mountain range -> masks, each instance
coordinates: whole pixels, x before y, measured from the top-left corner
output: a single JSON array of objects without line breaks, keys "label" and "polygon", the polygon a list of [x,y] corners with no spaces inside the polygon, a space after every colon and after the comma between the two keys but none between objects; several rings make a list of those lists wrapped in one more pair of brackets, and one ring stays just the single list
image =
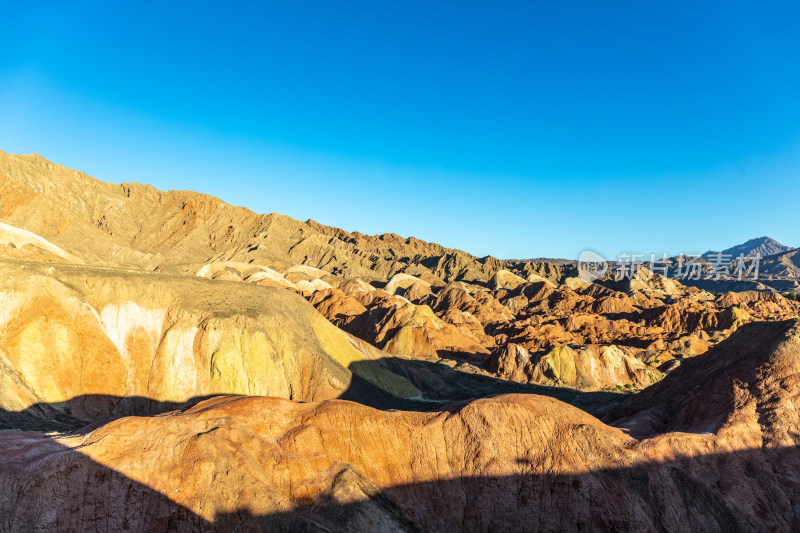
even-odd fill
[{"label": "mountain range", "polygon": [[[771,290],[715,291],[643,270],[627,279],[582,280],[573,261],[483,259],[436,243],[389,234],[371,236],[275,214],[261,215],[197,192],[158,190],[146,184],[109,184],[40,157],[0,153],[0,481],[0,530],[331,531],[795,530],[800,523],[800,452],[800,303]],[[798,284],[798,252],[763,237],[730,249],[746,254],[773,252],[760,260],[766,280],[751,288]]]}]

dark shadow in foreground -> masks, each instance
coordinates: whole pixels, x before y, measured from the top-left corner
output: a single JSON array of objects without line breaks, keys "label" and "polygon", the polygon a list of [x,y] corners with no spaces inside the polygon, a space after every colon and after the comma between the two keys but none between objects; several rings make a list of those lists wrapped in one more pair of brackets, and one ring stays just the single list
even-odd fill
[{"label": "dark shadow in foreground", "polygon": [[[626,393],[595,391],[585,392],[570,388],[518,383],[475,373],[460,371],[445,364],[421,360],[413,360],[395,357],[389,357],[376,360],[358,361],[350,364],[349,369],[354,375],[350,386],[340,397],[379,409],[394,409],[420,411],[443,410],[449,404],[504,394],[535,394],[552,397],[579,408],[596,416],[600,416],[628,397]],[[380,366],[408,380],[423,393],[424,401],[400,398],[391,395],[360,376],[369,375],[375,366]]]},{"label": "dark shadow in foreground", "polygon": [[[583,392],[567,388],[522,384],[477,374],[459,371],[444,364],[418,360],[389,357],[383,359],[351,362],[352,379],[349,387],[338,397],[382,410],[393,409],[412,411],[428,411],[457,409],[466,401],[503,394],[536,394],[553,397],[600,417],[629,395],[610,392]],[[185,402],[158,401],[143,397],[124,397],[96,394],[79,396],[59,404],[39,403],[18,412],[0,410],[0,429],[19,429],[29,431],[73,431],[89,424],[123,416],[148,416],[188,408],[202,401],[219,395],[197,396]],[[373,384],[362,376],[374,374],[375,367],[381,367],[408,380],[422,392],[423,399],[409,399],[396,396]]]},{"label": "dark shadow in foreground", "polygon": [[39,403],[20,411],[7,411],[0,408],[0,429],[13,429],[25,431],[64,432],[72,432],[78,430],[89,431],[98,425],[123,416],[144,416],[161,414],[173,411],[187,409],[203,401],[220,395],[209,395],[195,397],[185,402],[165,402],[137,396],[122,397],[110,395],[91,394],[78,396],[67,401],[55,404]]},{"label": "dark shadow in foreground", "polygon": [[[283,495],[288,486],[272,486],[273,472],[234,471],[235,486],[219,484],[211,469],[187,466],[187,479],[170,483],[178,492],[184,483],[201,489],[190,505],[210,510],[207,519],[175,501],[181,497],[162,494],[40,434],[3,432],[0,441],[0,531],[236,531],[642,531],[797,531],[800,527],[800,485],[796,482],[800,457],[797,448],[768,449],[709,455],[572,474],[547,473],[548,467],[518,459],[521,474],[501,477],[468,477],[430,481],[380,489],[354,467],[343,462],[328,486],[312,499],[293,502]],[[214,515],[213,511],[239,495],[266,504],[275,511],[257,515],[245,509]],[[310,469],[312,479],[323,474]],[[292,483],[304,483],[311,479],[293,479]],[[213,441],[199,441],[214,449]]]}]

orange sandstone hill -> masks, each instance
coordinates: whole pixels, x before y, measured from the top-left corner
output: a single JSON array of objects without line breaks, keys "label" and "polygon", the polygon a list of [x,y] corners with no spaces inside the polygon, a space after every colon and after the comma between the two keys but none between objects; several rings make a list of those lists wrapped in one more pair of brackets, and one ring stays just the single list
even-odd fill
[{"label": "orange sandstone hill", "polygon": [[369,236],[274,214],[260,215],[203,194],[184,191],[161,192],[147,185],[106,183],[39,157],[0,154],[0,531],[90,531],[443,531],[686,530],[789,531],[800,529],[798,476],[800,304],[773,292],[712,293],[643,271],[632,280],[581,282],[573,265],[542,261],[500,261],[393,234]]},{"label": "orange sandstone hill", "polygon": [[304,223],[279,214],[258,215],[245,208],[232,206],[212,196],[186,191],[160,192],[151,186],[134,183],[113,184],[100,181],[80,172],[57,165],[37,155],[13,155],[0,152],[0,221],[27,230],[79,256],[86,262],[94,264],[178,271],[213,259],[244,262],[261,261],[289,265],[301,263],[335,272],[386,278],[400,258],[451,254],[470,266],[476,259],[467,254],[411,238],[405,239],[389,234],[372,237],[327,227],[311,221]]},{"label": "orange sandstone hill", "polygon": [[[0,523],[6,530],[345,531],[559,531],[570,530],[667,531],[794,531],[800,526],[799,497],[798,408],[800,365],[800,321],[746,325],[726,341],[672,373],[640,400],[635,395],[618,409],[625,416],[609,425],[578,409],[551,398],[534,395],[510,395],[452,405],[445,410],[431,413],[384,412],[340,400],[303,404],[272,398],[222,397],[159,417],[124,417],[68,435],[0,433],[2,500]],[[674,412],[666,424],[660,418],[667,411]]]},{"label": "orange sandstone hill", "polygon": [[459,366],[470,373],[525,384],[565,387],[584,390],[639,389],[657,381],[686,358],[700,354],[748,320],[777,320],[798,316],[800,305],[776,294],[754,293],[747,297],[716,297],[657,275],[623,284],[609,279],[587,284],[577,278],[574,266],[528,261],[501,261],[491,257],[480,258],[435,244],[391,234],[367,236],[275,214],[259,215],[207,195],[183,191],[163,192],[141,184],[109,184],[52,163],[38,156],[0,155],[0,257],[76,263],[113,268],[188,275],[286,289],[303,295],[334,325],[393,356]]}]

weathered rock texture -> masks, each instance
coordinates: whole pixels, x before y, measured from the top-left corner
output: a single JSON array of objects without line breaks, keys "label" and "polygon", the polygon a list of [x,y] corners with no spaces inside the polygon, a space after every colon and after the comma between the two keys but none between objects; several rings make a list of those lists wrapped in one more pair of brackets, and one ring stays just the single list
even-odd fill
[{"label": "weathered rock texture", "polygon": [[397,295],[402,283],[410,288],[419,287],[417,278],[398,274],[385,290],[344,283],[340,287],[303,292],[312,304],[335,325],[393,354],[420,358],[443,357],[469,362],[492,375],[517,382],[573,387],[586,391],[618,387],[641,389],[657,381],[687,358],[701,354],[751,320],[779,320],[798,316],[800,304],[770,292],[728,293],[718,297],[659,276],[626,282],[580,283],[567,281],[559,286],[547,280],[494,284],[502,289],[458,282],[403,296]]},{"label": "weathered rock texture", "polygon": [[[485,271],[491,274],[498,265],[489,267],[469,254],[412,238],[405,239],[393,234],[370,236],[348,232],[309,221],[305,223],[277,214],[259,215],[245,208],[232,206],[214,197],[189,191],[159,191],[151,186],[134,183],[110,184],[53,163],[37,155],[13,155],[0,151],[0,220],[33,233],[93,264],[189,272],[209,260],[264,263],[268,266],[302,264],[349,276],[367,276],[386,281],[398,271],[409,269],[414,276],[425,273],[434,278],[437,272],[451,276]],[[429,268],[420,263],[440,262]]]},{"label": "weathered rock texture", "polygon": [[162,192],[145,185],[105,183],[37,157],[0,154],[0,220],[0,256],[18,259],[77,262],[194,275],[218,281],[233,281],[285,289],[304,295],[331,323],[394,356],[435,361],[445,358],[473,364],[475,371],[523,383],[572,387],[584,390],[642,388],[679,366],[684,359],[701,354],[749,320],[782,320],[799,315],[800,305],[772,293],[716,297],[655,274],[618,282],[608,279],[588,284],[577,279],[574,265],[527,261],[501,261],[491,257],[481,258],[412,238],[404,239],[392,234],[368,236],[273,214],[263,216],[203,194],[183,191]]},{"label": "weathered rock texture", "polygon": [[218,394],[268,395],[303,401],[337,398],[351,386],[353,369],[370,384],[400,398],[419,396],[419,391],[405,379],[386,370],[379,361],[387,355],[337,330],[298,295],[279,289],[159,274],[28,263],[0,263],[0,409],[17,412],[32,408],[46,418],[49,411],[88,421],[139,407],[140,400],[179,403],[195,398]]},{"label": "weathered rock texture", "polygon": [[[276,215],[259,215],[206,195],[183,191],[163,192],[142,184],[108,184],[34,156],[0,156],[0,428],[0,531],[282,531],[553,531],[576,530],[661,531],[795,531],[800,529],[800,341],[799,304],[771,292],[712,294],[645,271],[631,280],[583,282],[567,262],[502,261],[391,234],[369,236]],[[767,269],[792,270],[796,256],[786,250],[765,263]],[[636,395],[611,394],[605,389],[645,389]]]},{"label": "weathered rock texture", "polygon": [[246,531],[261,528],[273,530],[384,531],[610,530],[627,531],[793,531],[800,525],[798,422],[800,371],[800,325],[796,322],[748,325],[703,357],[691,360],[644,395],[634,396],[617,410],[627,416],[616,423],[636,428],[634,437],[558,400],[534,395],[511,395],[454,405],[445,411],[432,413],[384,412],[343,401],[303,404],[272,398],[218,398],[167,416],[119,419],[72,436],[0,434],[0,446],[4,459],[0,472],[0,525],[6,529],[112,530],[145,529]]}]

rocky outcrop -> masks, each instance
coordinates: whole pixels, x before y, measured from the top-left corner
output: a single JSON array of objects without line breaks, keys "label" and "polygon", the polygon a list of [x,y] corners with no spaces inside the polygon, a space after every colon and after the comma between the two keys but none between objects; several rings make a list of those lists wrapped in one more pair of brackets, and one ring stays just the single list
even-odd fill
[{"label": "rocky outcrop", "polygon": [[300,297],[282,289],[164,275],[37,264],[0,264],[0,408],[13,413],[31,409],[44,417],[56,414],[88,421],[123,412],[140,398],[148,405],[178,403],[215,394],[269,395],[304,401],[336,398],[349,389],[353,378],[351,368],[373,386],[401,398],[419,396],[419,391],[405,379],[386,370],[379,361],[388,355],[356,341],[329,323]]},{"label": "rocky outcrop", "polygon": [[644,388],[658,381],[664,377],[661,372],[637,359],[616,346],[562,346],[539,352],[530,353],[522,345],[510,343],[494,351],[486,363],[487,369],[499,377],[518,382],[557,386],[565,386],[582,390],[597,390],[628,387]]},{"label": "rocky outcrop", "polygon": [[418,302],[427,295],[432,294],[431,283],[405,273],[397,273],[392,277],[384,288],[388,293],[402,296],[408,300]]},{"label": "rocky outcrop", "polygon": [[394,296],[382,290],[352,292],[349,296],[337,288],[316,292],[309,301],[334,324],[389,353],[418,358],[449,354],[459,354],[467,359],[471,356],[481,358],[489,353],[480,343],[485,337],[478,322],[479,338],[473,333],[476,326],[472,323],[454,325],[441,319],[426,305],[416,305],[402,297]]},{"label": "rocky outcrop", "polygon": [[526,282],[526,280],[507,270],[501,269],[496,272],[492,278],[490,286],[494,289],[513,289]]},{"label": "rocky outcrop", "polygon": [[39,236],[25,230],[0,222],[0,257],[56,262],[81,262],[80,258],[62,249]]}]

